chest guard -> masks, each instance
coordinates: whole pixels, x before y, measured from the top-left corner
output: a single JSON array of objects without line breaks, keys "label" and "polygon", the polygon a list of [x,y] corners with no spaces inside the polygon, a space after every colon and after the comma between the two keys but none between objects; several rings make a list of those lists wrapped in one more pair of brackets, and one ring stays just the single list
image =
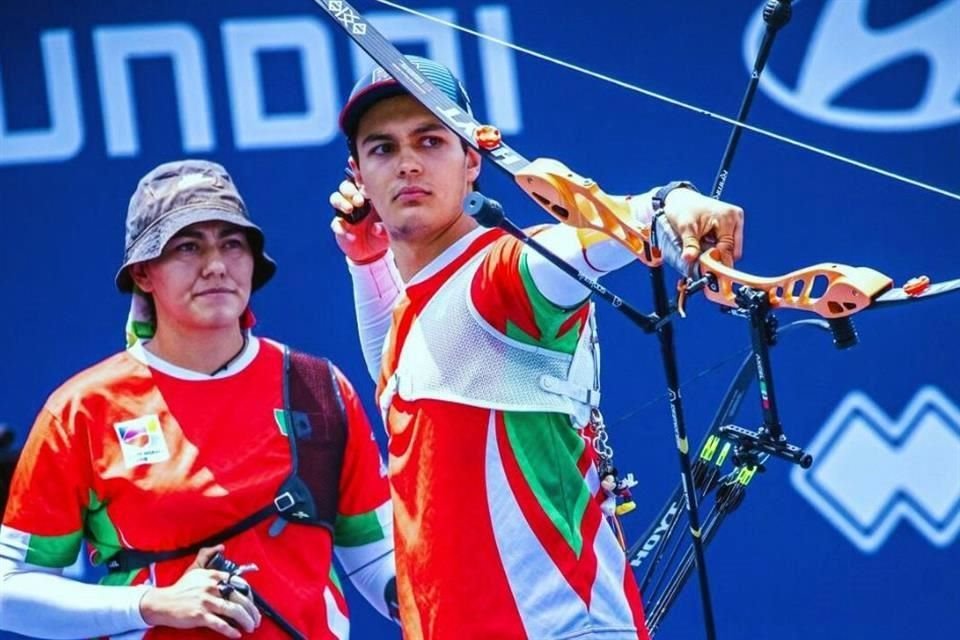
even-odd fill
[{"label": "chest guard", "polygon": [[380,409],[385,414],[395,394],[405,400],[432,399],[510,412],[551,412],[567,414],[575,427],[581,427],[589,421],[591,410],[599,405],[599,352],[594,323],[594,310],[591,302],[588,325],[583,328],[573,355],[519,342],[499,332],[482,317],[471,300],[471,283],[488,251],[479,253],[450,277],[433,296],[414,321],[403,344],[396,369],[386,381],[380,396]]}]

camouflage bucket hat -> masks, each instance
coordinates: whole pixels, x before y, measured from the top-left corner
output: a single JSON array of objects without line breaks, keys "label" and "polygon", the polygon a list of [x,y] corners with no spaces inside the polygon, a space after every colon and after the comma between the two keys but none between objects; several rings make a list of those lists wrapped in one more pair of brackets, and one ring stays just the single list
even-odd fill
[{"label": "camouflage bucket hat", "polygon": [[276,264],[264,251],[264,235],[261,229],[251,221],[245,205],[230,176],[222,166],[216,163],[202,160],[183,160],[162,164],[154,169],[141,179],[130,201],[126,221],[124,261],[115,278],[117,287],[123,292],[133,292],[133,282],[128,269],[130,265],[159,257],[165,245],[177,232],[194,223],[219,220],[244,228],[249,238],[255,262],[252,287],[255,291],[275,274]]}]

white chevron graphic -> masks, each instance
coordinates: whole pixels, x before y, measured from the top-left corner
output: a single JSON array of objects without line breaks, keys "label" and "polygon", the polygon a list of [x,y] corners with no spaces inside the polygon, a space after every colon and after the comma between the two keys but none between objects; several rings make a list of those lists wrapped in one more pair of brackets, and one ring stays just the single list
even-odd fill
[{"label": "white chevron graphic", "polygon": [[901,519],[907,520],[934,545],[943,547],[952,543],[960,530],[960,409],[936,387],[926,386],[919,390],[898,420],[892,419],[865,394],[858,391],[850,392],[830,417],[807,449],[814,457],[815,463],[808,471],[795,466],[791,474],[792,485],[858,548],[869,554],[880,548]]},{"label": "white chevron graphic", "polygon": [[[783,106],[806,117],[833,125],[856,129],[883,131],[911,130],[947,126],[960,120],[960,105],[956,98],[960,83],[960,40],[957,29],[960,24],[960,0],[943,1],[901,23],[880,29],[872,29],[866,21],[870,0],[828,0],[813,31],[794,88],[777,77],[773,69],[768,69],[760,79],[760,88]],[[838,106],[833,101],[842,93],[870,74],[910,57],[922,57],[928,64],[929,72],[926,83],[915,104],[907,108],[884,110]],[[762,38],[764,26],[762,5],[754,14],[744,34],[743,53],[747,68],[751,68]],[[895,95],[905,89],[891,83],[886,89]]]}]

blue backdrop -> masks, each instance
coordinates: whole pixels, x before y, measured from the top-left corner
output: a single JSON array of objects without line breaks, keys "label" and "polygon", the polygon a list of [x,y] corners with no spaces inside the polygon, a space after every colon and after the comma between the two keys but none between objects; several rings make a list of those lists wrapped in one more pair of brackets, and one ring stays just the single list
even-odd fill
[{"label": "blue backdrop", "polygon": [[[20,444],[45,396],[69,375],[121,348],[128,301],[114,290],[127,200],[139,177],[159,162],[186,156],[209,157],[227,165],[268,238],[268,248],[280,265],[276,279],[255,300],[260,332],[335,359],[374,407],[356,339],[348,275],[329,232],[327,194],[340,179],[346,148],[336,133],[335,115],[366,60],[309,0],[150,2],[36,0],[0,3],[0,288],[0,420],[16,428]],[[721,638],[896,638],[938,636],[960,624],[955,581],[960,555],[960,381],[956,374],[960,296],[858,317],[861,345],[839,353],[820,335],[786,337],[773,356],[784,427],[793,440],[812,449],[818,460],[808,473],[774,461],[707,552]],[[750,118],[751,124],[959,193],[960,178],[960,0],[803,0],[776,43]],[[406,50],[439,58],[456,68],[470,89],[479,118],[500,125],[511,145],[529,157],[555,157],[612,193],[636,192],[683,177],[709,188],[730,129],[721,122],[368,0],[355,3]],[[901,282],[922,272],[937,280],[960,276],[955,234],[960,202],[748,131],[744,137],[723,196],[748,211],[744,271],[772,275],[821,261],[873,266]],[[758,40],[759,2],[497,2],[409,0],[416,9],[729,117],[736,113]],[[621,467],[639,476],[638,509],[624,520],[629,538],[638,536],[676,483],[678,472],[656,341],[635,331],[613,311],[601,309],[605,405]],[[746,326],[698,299],[677,329],[681,374],[686,380],[747,344]],[[730,364],[685,386],[692,439],[698,441],[733,371]],[[522,225],[548,221],[540,209],[488,166],[481,181]],[[667,638],[703,637],[696,589],[689,586],[659,634]],[[396,632],[351,592],[355,638],[395,638]],[[638,265],[609,278],[610,286],[640,306],[648,306],[647,274]],[[464,580],[471,580],[469,549],[464,552]]]}]

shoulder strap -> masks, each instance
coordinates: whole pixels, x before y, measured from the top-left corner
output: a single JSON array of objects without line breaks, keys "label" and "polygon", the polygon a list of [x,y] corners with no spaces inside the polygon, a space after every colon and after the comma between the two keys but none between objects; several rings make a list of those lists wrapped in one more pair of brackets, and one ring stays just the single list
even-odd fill
[{"label": "shoulder strap", "polygon": [[285,365],[286,373],[284,387],[285,419],[292,457],[291,473],[278,492],[275,503],[282,516],[290,521],[321,525],[332,529],[339,499],[338,489],[344,449],[348,430],[345,406],[330,362],[325,358],[319,358],[297,351],[285,352]]},{"label": "shoulder strap", "polygon": [[220,544],[263,521],[278,512],[273,503],[264,507],[235,524],[203,540],[186,547],[164,551],[147,551],[135,549],[121,549],[106,562],[106,569],[111,572],[119,571],[124,572],[139,569],[155,562],[159,562],[197,554],[201,548],[213,546]]},{"label": "shoulder strap", "polygon": [[291,452],[291,472],[279,488],[272,502],[227,528],[189,546],[167,551],[146,551],[134,549],[121,549],[106,562],[108,571],[132,571],[153,563],[196,554],[202,548],[216,545],[224,542],[274,515],[293,522],[323,526],[332,530],[339,500],[339,480],[348,429],[345,405],[330,360],[291,350],[283,346],[283,394],[285,425]]}]

